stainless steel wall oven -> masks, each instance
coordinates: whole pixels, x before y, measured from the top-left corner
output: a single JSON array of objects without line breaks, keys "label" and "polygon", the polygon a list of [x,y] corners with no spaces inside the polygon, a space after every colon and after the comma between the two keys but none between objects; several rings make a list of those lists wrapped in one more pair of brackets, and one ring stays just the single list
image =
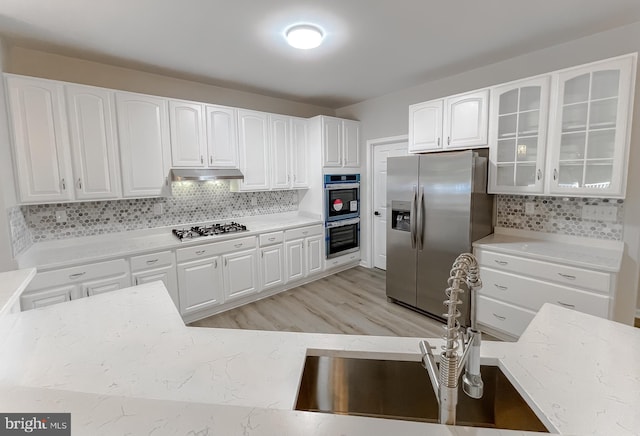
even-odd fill
[{"label": "stainless steel wall oven", "polygon": [[359,217],[360,197],[360,174],[341,174],[339,175],[325,175],[325,218],[327,222],[355,218]]},{"label": "stainless steel wall oven", "polygon": [[326,255],[327,259],[339,256],[359,250],[360,218],[355,218],[347,220],[335,221],[326,224]]}]

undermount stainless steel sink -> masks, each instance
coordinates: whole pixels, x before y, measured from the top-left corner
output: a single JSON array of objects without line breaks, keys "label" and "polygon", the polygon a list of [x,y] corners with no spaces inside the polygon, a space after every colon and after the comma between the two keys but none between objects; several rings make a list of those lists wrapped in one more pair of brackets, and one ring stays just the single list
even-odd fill
[{"label": "undermount stainless steel sink", "polygon": [[[296,402],[296,410],[438,423],[438,403],[427,372],[419,362],[415,362],[347,357],[321,356],[307,356]],[[549,432],[497,366],[480,366],[484,384],[484,396],[480,399],[471,399],[459,389],[457,413],[457,425],[529,431]]]}]

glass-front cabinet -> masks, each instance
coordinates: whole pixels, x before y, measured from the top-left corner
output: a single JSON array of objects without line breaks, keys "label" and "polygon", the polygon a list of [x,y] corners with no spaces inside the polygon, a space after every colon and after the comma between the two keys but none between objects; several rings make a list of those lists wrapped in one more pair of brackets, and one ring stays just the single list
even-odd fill
[{"label": "glass-front cabinet", "polygon": [[489,193],[542,193],[544,188],[544,166],[549,100],[550,75],[531,79],[511,83],[496,87],[491,90],[491,109],[489,139],[491,167],[489,185]]},{"label": "glass-front cabinet", "polygon": [[629,134],[629,126],[635,68],[635,56],[628,56],[560,72],[557,77],[556,98],[550,123],[548,183],[548,191],[552,194],[587,195],[602,197],[625,197]]}]

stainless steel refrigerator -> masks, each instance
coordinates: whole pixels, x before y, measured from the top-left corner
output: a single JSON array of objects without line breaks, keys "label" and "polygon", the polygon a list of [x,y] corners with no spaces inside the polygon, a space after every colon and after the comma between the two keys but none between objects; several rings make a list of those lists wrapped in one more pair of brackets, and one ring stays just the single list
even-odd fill
[{"label": "stainless steel refrigerator", "polygon": [[[443,303],[450,270],[453,262],[459,254],[472,251],[472,242],[493,232],[493,195],[487,194],[487,171],[488,149],[444,152],[387,159],[387,259],[386,292],[389,299],[441,319],[445,310]],[[469,293],[465,292],[461,297],[463,304],[459,306],[461,312],[460,323],[469,327]]]}]

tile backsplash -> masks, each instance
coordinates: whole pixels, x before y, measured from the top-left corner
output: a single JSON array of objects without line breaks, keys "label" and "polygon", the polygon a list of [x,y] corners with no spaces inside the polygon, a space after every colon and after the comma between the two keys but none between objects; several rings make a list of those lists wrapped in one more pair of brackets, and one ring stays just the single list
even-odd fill
[{"label": "tile backsplash", "polygon": [[[497,195],[497,215],[496,225],[501,227],[549,233],[609,240],[622,240],[624,204],[623,200],[610,199],[582,198],[547,197],[506,195]],[[608,222],[584,219],[582,217],[582,208],[586,205],[610,205],[617,209],[615,222]],[[534,207],[533,214],[525,214],[525,203],[532,203]]]},{"label": "tile backsplash", "polygon": [[[50,240],[62,239],[150,228],[229,219],[246,216],[294,211],[298,210],[298,192],[294,190],[244,193],[230,192],[227,181],[201,183],[181,182],[172,185],[173,197],[159,198],[30,205],[20,207],[29,236],[35,243]],[[14,239],[14,250],[19,253],[26,249],[23,241],[26,237],[22,236],[19,240]],[[58,210],[66,211],[67,223],[57,223],[55,216]],[[154,209],[157,204],[162,204],[163,211],[162,215],[156,215]],[[23,234],[24,227],[16,217],[16,225]]]},{"label": "tile backsplash", "polygon": [[19,206],[9,208],[7,211],[11,237],[13,253],[14,257],[28,249],[33,243],[32,236],[27,223]]}]

